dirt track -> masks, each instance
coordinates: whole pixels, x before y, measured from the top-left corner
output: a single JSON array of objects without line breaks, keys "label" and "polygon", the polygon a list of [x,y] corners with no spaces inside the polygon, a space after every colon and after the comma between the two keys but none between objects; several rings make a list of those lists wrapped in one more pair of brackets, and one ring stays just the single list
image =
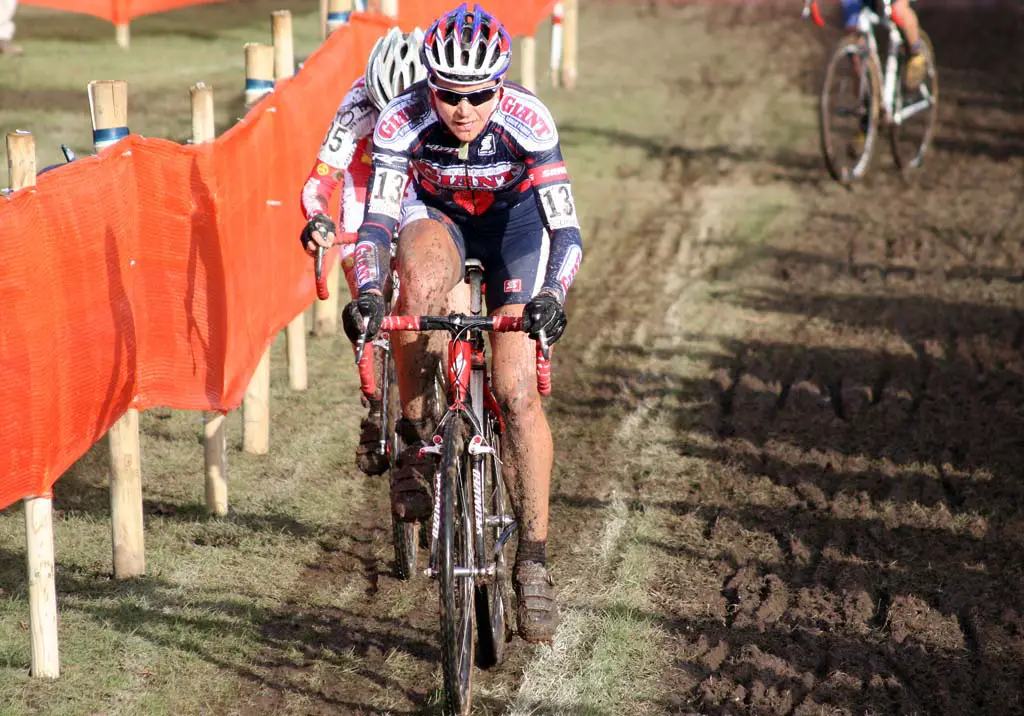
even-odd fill
[{"label": "dirt track", "polygon": [[[590,124],[555,105],[567,153],[596,139],[620,164],[603,179],[577,181],[588,254],[570,305],[573,328],[556,355],[556,394],[549,406],[557,444],[551,548],[568,607],[584,608],[593,545],[616,499],[655,526],[654,536],[637,537],[654,562],[646,618],[664,638],[662,696],[626,711],[689,714],[1024,714],[1024,249],[1024,14],[980,17],[962,11],[920,10],[940,59],[942,106],[935,148],[922,172],[903,181],[881,145],[866,181],[849,193],[828,182],[816,152],[812,98],[829,36],[795,22],[797,10],[647,7],[632,26],[625,7],[594,5],[584,12],[594,38],[583,54],[616,53],[615,38],[642,38],[654,24],[680,41],[664,77],[662,113],[640,128],[590,112]],[[257,713],[280,711],[283,691],[306,690],[305,713],[417,713],[436,705],[439,662],[432,584],[400,584],[390,577],[389,531],[373,527],[385,512],[384,485],[374,483],[364,512],[340,525],[302,589],[345,594],[345,608],[310,612],[289,608],[265,626],[267,680],[252,700]],[[479,679],[480,712],[503,712],[534,653],[517,640],[510,664]],[[637,93],[653,91],[634,56],[615,56],[620,79],[639,76]],[[619,79],[580,87],[596,97]],[[534,704],[540,713],[569,713],[570,709]]]}]

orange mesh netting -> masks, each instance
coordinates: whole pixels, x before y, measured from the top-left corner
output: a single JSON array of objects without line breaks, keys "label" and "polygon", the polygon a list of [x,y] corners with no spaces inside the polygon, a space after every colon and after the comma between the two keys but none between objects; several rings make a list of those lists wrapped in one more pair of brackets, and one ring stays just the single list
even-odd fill
[{"label": "orange mesh netting", "polygon": [[[295,77],[283,80],[240,121],[213,143],[197,146],[131,135],[102,152],[40,175],[36,187],[19,191],[0,203],[0,304],[5,308],[0,338],[0,390],[5,402],[0,418],[0,510],[22,497],[45,494],[65,470],[97,441],[130,406],[142,410],[158,405],[187,410],[238,408],[256,365],[275,335],[316,298],[311,262],[296,243],[303,224],[298,195],[339,101],[364,66],[369,49],[392,22],[377,15],[353,14],[351,23],[332,34]],[[536,26],[554,2],[490,2],[505,22]],[[402,27],[427,26],[440,2],[426,0],[397,20]],[[539,13],[535,21],[522,19],[525,10]]]}]

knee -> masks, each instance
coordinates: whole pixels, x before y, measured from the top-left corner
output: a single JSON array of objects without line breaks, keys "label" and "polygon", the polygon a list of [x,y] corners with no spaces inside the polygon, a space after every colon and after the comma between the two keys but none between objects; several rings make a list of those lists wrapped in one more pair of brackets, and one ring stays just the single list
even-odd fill
[{"label": "knee", "polygon": [[524,366],[517,366],[513,370],[495,371],[492,377],[492,391],[505,417],[513,422],[542,408],[534,374]]},{"label": "knee", "polygon": [[445,229],[438,221],[423,220],[407,228],[399,239],[397,255],[397,271],[399,279],[399,300],[405,307],[416,307],[422,310],[435,310],[448,291],[457,270],[457,254]]}]

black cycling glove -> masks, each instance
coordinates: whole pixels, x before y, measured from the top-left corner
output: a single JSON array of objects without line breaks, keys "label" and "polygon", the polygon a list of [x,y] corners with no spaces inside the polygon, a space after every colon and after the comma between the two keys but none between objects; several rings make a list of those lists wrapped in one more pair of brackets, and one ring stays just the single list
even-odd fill
[{"label": "black cycling glove", "polygon": [[567,324],[567,318],[561,303],[554,295],[543,293],[531,299],[525,306],[523,316],[523,328],[528,334],[531,339],[537,340],[540,336],[540,331],[544,330],[548,346],[552,345],[562,336]]},{"label": "black cycling glove", "polygon": [[[381,328],[385,309],[383,296],[375,293],[361,293],[356,299],[347,304],[343,310],[342,320],[344,331],[351,342],[356,343],[362,336],[368,341],[373,338]],[[366,326],[364,331],[364,321]]]},{"label": "black cycling glove", "polygon": [[333,240],[332,235],[336,233],[336,228],[334,223],[326,214],[316,214],[308,221],[301,234],[301,242],[304,250],[311,256],[315,254],[318,244],[312,235],[314,231],[318,232],[324,241],[331,243]]}]

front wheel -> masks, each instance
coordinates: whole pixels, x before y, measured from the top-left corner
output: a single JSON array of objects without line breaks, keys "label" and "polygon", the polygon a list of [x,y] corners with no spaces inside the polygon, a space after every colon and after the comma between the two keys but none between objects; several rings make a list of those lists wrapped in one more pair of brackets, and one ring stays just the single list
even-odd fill
[{"label": "front wheel", "polygon": [[820,96],[819,117],[821,149],[828,171],[837,182],[848,183],[863,176],[868,167],[878,131],[881,83],[881,75],[877,62],[862,42],[845,40],[836,48],[827,65]]},{"label": "front wheel", "polygon": [[445,713],[454,716],[469,716],[471,709],[471,692],[474,663],[474,602],[473,551],[474,535],[472,511],[468,489],[468,426],[462,416],[453,416],[445,427],[441,468],[440,520],[438,565],[443,678],[447,709]]},{"label": "front wheel", "polygon": [[891,146],[894,160],[898,168],[905,171],[919,167],[933,137],[937,118],[939,95],[938,75],[933,46],[927,34],[920,30],[921,52],[925,59],[925,72],[921,83],[912,89],[906,88],[907,58],[901,58],[899,76],[895,96],[894,120],[891,132]]}]

